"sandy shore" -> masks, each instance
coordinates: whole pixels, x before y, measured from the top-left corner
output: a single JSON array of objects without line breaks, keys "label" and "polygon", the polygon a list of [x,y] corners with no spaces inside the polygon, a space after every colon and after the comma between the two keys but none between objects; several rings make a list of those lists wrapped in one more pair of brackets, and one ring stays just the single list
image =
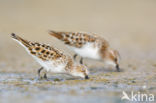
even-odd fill
[{"label": "sandy shore", "polygon": [[[34,102],[39,103],[54,103],[63,102],[88,103],[86,102],[93,103],[97,102],[100,103],[125,103],[126,101],[121,101],[122,92],[123,90],[130,94],[131,91],[150,94],[156,94],[156,43],[156,20],[155,22],[156,14],[155,12],[156,8],[156,1],[144,1],[140,0],[136,1],[126,1],[118,0],[121,2],[103,1],[96,1],[90,2],[89,0],[76,2],[70,1],[50,1],[44,2],[40,0],[32,2],[30,1],[20,1],[16,0],[14,1],[0,1],[1,12],[0,25],[0,103],[9,103],[13,101],[16,103],[20,103],[25,102],[30,103]],[[112,48],[119,50],[121,57],[120,66],[122,70],[120,73],[113,69],[106,68],[103,62],[86,59],[84,60],[90,71],[90,79],[88,80],[75,79],[65,75],[56,75],[49,73],[48,75],[51,81],[37,80],[37,70],[40,66],[26,52],[23,48],[12,40],[11,39],[9,34],[14,32],[26,39],[33,41],[39,41],[43,43],[47,43],[64,51],[66,54],[73,55],[74,53],[65,47],[64,44],[56,39],[49,36],[47,32],[50,29],[64,31],[78,31],[95,32],[108,40]]]}]

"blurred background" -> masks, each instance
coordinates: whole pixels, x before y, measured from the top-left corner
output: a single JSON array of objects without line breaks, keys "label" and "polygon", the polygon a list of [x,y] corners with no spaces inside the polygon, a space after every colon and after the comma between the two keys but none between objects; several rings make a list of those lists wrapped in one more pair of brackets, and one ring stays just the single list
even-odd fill
[{"label": "blurred background", "polygon": [[[124,87],[129,92],[132,88],[138,91],[144,85],[148,88],[146,92],[155,90],[156,84],[156,75],[155,77],[156,69],[156,45],[156,1],[154,0],[0,0],[0,93],[0,101],[9,103],[13,100],[21,103],[23,99],[29,102],[53,102],[55,103],[68,101],[69,102],[85,102],[95,103],[95,101],[100,103],[107,102],[122,102],[120,99],[121,91]],[[34,41],[38,41],[43,43],[47,43],[64,51],[65,53],[73,55],[73,52],[69,50],[58,40],[48,35],[48,30],[65,31],[70,31],[77,32],[81,31],[88,32],[94,32],[108,40],[112,48],[118,49],[122,57],[120,64],[123,72],[116,74],[114,69],[111,70],[103,69],[103,64],[98,62],[95,66],[95,61],[85,59],[86,64],[91,69],[91,73],[93,76],[93,81],[87,81],[86,85],[83,81],[78,83],[73,80],[66,84],[63,83],[66,81],[60,81],[58,85],[54,83],[55,86],[51,86],[48,81],[48,86],[43,86],[44,82],[40,83],[35,83],[37,87],[33,84],[31,79],[37,77],[36,72],[39,65],[27,54],[23,48],[16,43],[10,38],[10,34],[13,32],[28,40]],[[116,84],[117,81],[117,89],[108,89],[107,86],[109,87]],[[14,95],[11,99],[6,99],[6,97]],[[99,78],[103,78],[100,82],[96,83]],[[135,81],[135,84],[129,84],[130,81]],[[108,85],[104,80],[109,80]],[[95,88],[90,88],[93,84]],[[33,88],[35,91],[28,90]],[[18,95],[21,99],[17,100]],[[130,89],[128,89],[128,85],[130,85]],[[71,83],[73,86],[69,87]],[[57,89],[61,87],[61,90]],[[43,94],[49,94],[44,96]]]}]

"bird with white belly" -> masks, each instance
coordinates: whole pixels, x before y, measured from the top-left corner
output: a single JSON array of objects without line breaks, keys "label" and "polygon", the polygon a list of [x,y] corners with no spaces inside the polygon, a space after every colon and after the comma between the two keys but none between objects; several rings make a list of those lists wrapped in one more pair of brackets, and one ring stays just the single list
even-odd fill
[{"label": "bird with white belly", "polygon": [[[40,73],[42,69],[46,70],[46,72],[58,73],[63,73],[78,77],[85,78],[83,79],[88,79],[88,72],[87,67],[82,64],[77,63],[73,61],[73,59],[69,56],[64,54],[64,53],[57,49],[53,47],[48,45],[35,42],[32,42],[24,39],[20,37],[13,33],[12,32],[11,36],[13,39],[23,46],[30,55],[42,66],[38,71],[39,78],[40,76],[41,78]],[[47,77],[46,73],[45,73],[43,77],[46,79],[47,79]]]},{"label": "bird with white belly", "polygon": [[95,34],[91,33],[73,32],[59,32],[51,30],[50,32],[49,30],[49,34],[64,42],[64,43],[76,53],[74,56],[74,60],[78,54],[81,58],[80,63],[83,64],[83,58],[88,58],[92,59],[99,60],[103,61],[105,64],[110,65],[116,68],[117,71],[120,71],[119,64],[119,56],[120,56],[118,51],[110,48],[109,43],[103,38]]}]

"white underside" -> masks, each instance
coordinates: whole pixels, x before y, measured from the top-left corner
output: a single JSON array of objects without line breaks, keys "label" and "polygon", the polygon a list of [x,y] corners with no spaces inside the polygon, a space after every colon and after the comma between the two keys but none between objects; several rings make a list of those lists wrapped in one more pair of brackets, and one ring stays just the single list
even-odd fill
[{"label": "white underside", "polygon": [[73,50],[79,55],[86,58],[96,59],[99,60],[100,58],[99,52],[99,48],[94,46],[94,44],[92,43],[89,43],[85,44],[82,48],[78,48],[72,47],[72,51]]},{"label": "white underside", "polygon": [[48,71],[55,73],[65,73],[65,68],[66,64],[65,63],[63,64],[64,63],[57,65],[55,61],[44,61],[41,59],[31,54],[27,47],[25,46],[19,41],[15,39],[14,40],[24,47],[30,56],[31,55],[43,68],[44,66],[44,70],[45,69]]},{"label": "white underside", "polygon": [[66,72],[65,69],[66,64],[64,63],[60,64],[56,64],[56,61],[44,61],[37,57],[32,55],[33,58],[43,67],[45,68],[43,69],[47,69],[45,70],[55,73],[65,73]]}]

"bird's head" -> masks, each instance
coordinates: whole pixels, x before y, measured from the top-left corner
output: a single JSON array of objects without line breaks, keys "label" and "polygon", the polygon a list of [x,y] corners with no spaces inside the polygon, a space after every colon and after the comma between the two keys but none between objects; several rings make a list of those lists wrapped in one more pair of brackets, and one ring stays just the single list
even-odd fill
[{"label": "bird's head", "polygon": [[120,55],[118,51],[116,50],[110,49],[108,49],[104,51],[104,55],[103,59],[106,65],[108,65],[112,66],[116,68],[119,73],[120,70],[119,65],[119,61]]},{"label": "bird's head", "polygon": [[84,78],[85,79],[89,79],[88,75],[89,73],[87,67],[81,64],[77,64],[72,68],[71,75],[78,77]]}]

